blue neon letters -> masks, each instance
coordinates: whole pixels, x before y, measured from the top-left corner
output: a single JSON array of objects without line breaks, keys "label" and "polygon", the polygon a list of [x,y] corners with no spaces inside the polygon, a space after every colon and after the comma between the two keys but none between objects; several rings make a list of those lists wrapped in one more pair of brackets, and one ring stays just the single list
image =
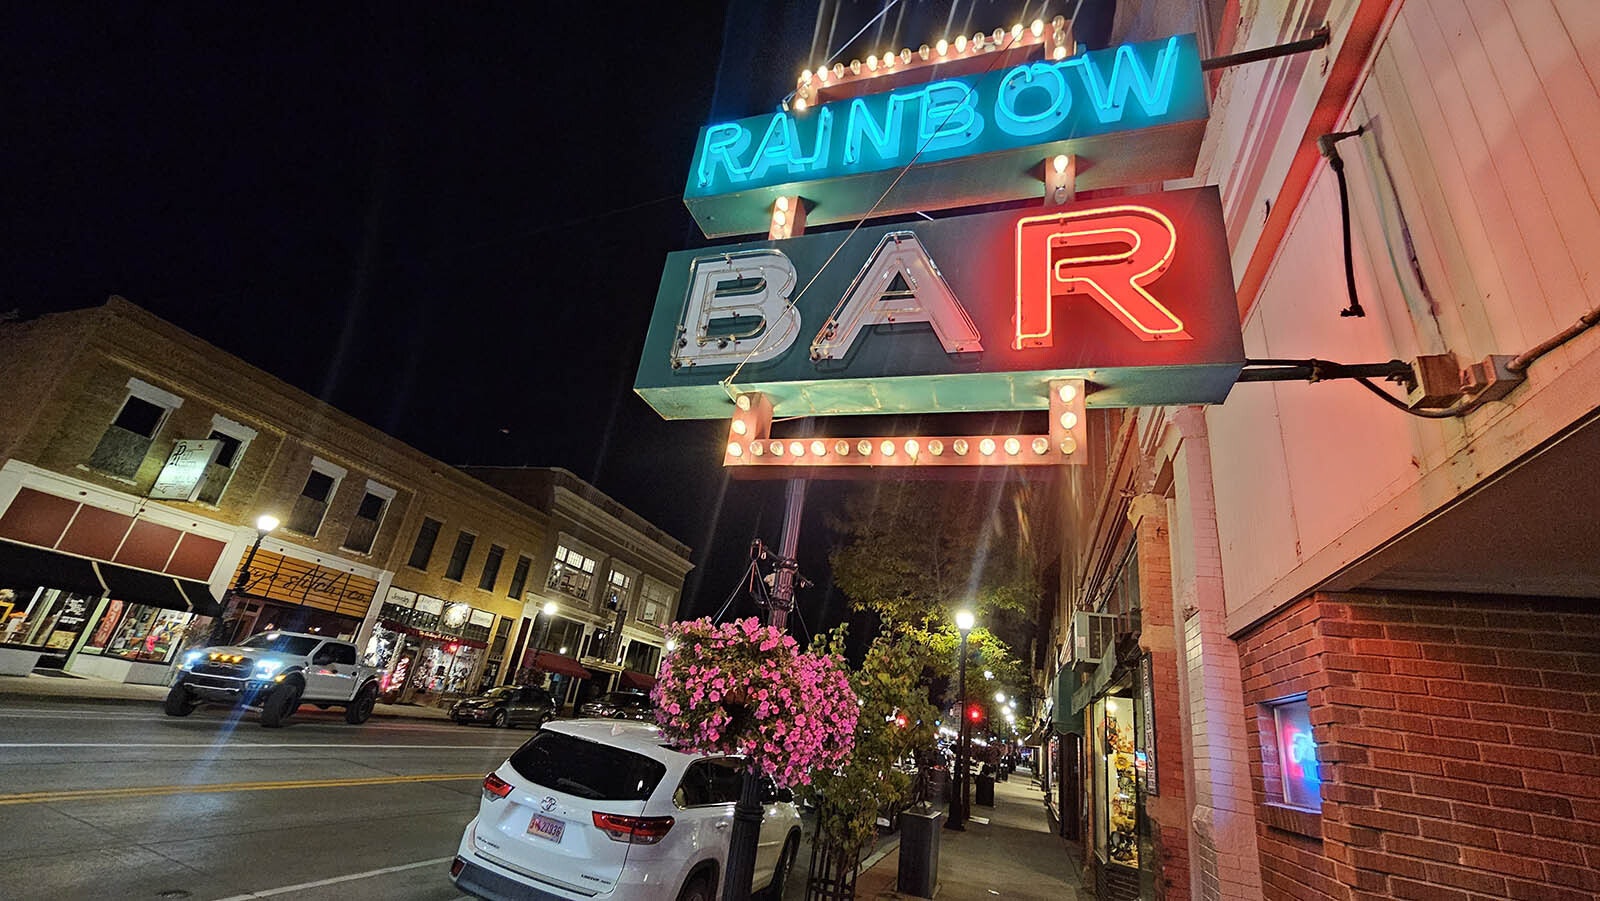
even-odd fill
[{"label": "blue neon letters", "polygon": [[824,179],[897,167],[913,161],[932,162],[1201,118],[1207,113],[1197,51],[1192,34],[1079,55],[1059,62],[1033,62],[992,74],[949,79],[824,105],[802,115],[782,112],[709,126],[702,131],[685,196],[709,197],[735,190]]}]

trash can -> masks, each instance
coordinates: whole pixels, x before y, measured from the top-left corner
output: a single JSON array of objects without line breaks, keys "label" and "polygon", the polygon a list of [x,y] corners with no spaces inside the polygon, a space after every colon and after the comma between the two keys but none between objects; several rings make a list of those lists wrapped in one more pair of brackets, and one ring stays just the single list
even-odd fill
[{"label": "trash can", "polygon": [[975,803],[982,806],[995,807],[995,779],[993,775],[985,773],[975,776]]},{"label": "trash can", "polygon": [[939,864],[940,839],[945,814],[941,810],[924,806],[901,811],[899,818],[901,835],[897,876],[897,891],[914,897],[932,898],[936,887]]},{"label": "trash can", "polygon": [[950,800],[949,792],[950,786],[949,771],[943,767],[931,767],[926,771],[927,785],[926,797],[931,801],[936,800],[946,802]]}]

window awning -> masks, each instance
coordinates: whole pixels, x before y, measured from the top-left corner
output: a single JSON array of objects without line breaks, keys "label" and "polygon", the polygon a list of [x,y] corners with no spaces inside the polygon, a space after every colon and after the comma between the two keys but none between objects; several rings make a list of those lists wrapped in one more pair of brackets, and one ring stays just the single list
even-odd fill
[{"label": "window awning", "polygon": [[220,604],[211,594],[207,583],[105,562],[94,562],[95,566],[105,583],[109,596],[114,599],[166,609],[192,612],[203,615],[214,616],[220,612]]},{"label": "window awning", "polygon": [[51,550],[0,539],[0,583],[16,583],[56,588],[99,597],[106,591],[91,560]]},{"label": "window awning", "polygon": [[619,685],[631,688],[647,691],[653,688],[657,681],[654,676],[640,672],[625,669],[619,676]]},{"label": "window awning", "polygon": [[576,660],[570,657],[537,650],[530,650],[525,657],[524,666],[561,675],[573,676],[581,679],[589,679],[593,675]]}]

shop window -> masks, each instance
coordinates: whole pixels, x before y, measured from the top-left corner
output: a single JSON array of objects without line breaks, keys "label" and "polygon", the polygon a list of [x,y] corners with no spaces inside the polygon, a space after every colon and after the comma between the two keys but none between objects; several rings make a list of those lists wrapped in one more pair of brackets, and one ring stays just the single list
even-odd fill
[{"label": "shop window", "polygon": [[408,566],[421,570],[427,569],[440,531],[443,523],[430,518],[424,518],[418,533],[410,556],[408,560]]},{"label": "shop window", "polygon": [[20,594],[16,589],[4,588],[0,590],[0,614],[4,614],[4,623],[0,627],[0,643],[63,651],[70,649],[96,606],[93,599],[58,589],[24,589]]},{"label": "shop window", "polygon": [[1310,720],[1309,706],[1304,696],[1267,705],[1270,714],[1272,755],[1265,762],[1264,770],[1268,775],[1268,800],[1306,811],[1320,812],[1322,806],[1320,773],[1316,745]]},{"label": "shop window", "polygon": [[520,554],[507,591],[508,596],[519,600],[523,600],[523,594],[532,563],[531,558]]},{"label": "shop window", "polygon": [[208,467],[202,480],[196,500],[209,505],[217,505],[238,467],[249,444],[257,434],[255,430],[222,416],[213,416],[211,431],[207,439],[221,442],[221,447],[216,457]]},{"label": "shop window", "polygon": [[1102,860],[1131,868],[1139,867],[1139,841],[1138,836],[1139,796],[1135,734],[1134,706],[1130,697],[1113,695],[1096,703],[1098,729],[1095,768],[1095,800],[1100,807],[1096,822],[1096,849]]},{"label": "shop window", "polygon": [[461,581],[469,558],[475,542],[475,535],[463,530],[458,533],[458,537],[452,552],[444,577],[449,580],[459,582]]},{"label": "shop window", "polygon": [[578,552],[565,545],[558,545],[547,584],[547,586],[582,599],[587,599],[596,565],[596,560]]},{"label": "shop window", "polygon": [[630,593],[633,580],[632,575],[613,569],[609,575],[604,600],[606,608],[614,611],[620,609],[626,602]]},{"label": "shop window", "polygon": [[492,591],[498,579],[498,574],[506,548],[495,545],[491,545],[483,566],[478,585],[479,589],[486,591]]},{"label": "shop window", "polygon": [[369,480],[365,493],[359,505],[344,543],[343,548],[363,553],[369,553],[373,546],[384,515],[395,494],[394,490],[375,482]]},{"label": "shop window", "polygon": [[128,394],[117,414],[102,435],[89,459],[89,467],[112,476],[130,480],[135,478],[157,435],[170,413],[182,404],[182,398],[137,379],[129,379]]},{"label": "shop window", "polygon": [[502,617],[495,628],[494,639],[489,651],[489,658],[497,660],[503,658],[513,620],[509,617]]},{"label": "shop window", "polygon": [[319,530],[339,484],[346,473],[344,469],[319,458],[313,458],[310,471],[299,495],[296,499],[287,524],[287,529],[313,538]]},{"label": "shop window", "polygon": [[103,646],[102,655],[124,659],[165,664],[169,663],[182,638],[184,631],[193,615],[187,612],[161,609],[142,605],[130,605],[111,639]]}]

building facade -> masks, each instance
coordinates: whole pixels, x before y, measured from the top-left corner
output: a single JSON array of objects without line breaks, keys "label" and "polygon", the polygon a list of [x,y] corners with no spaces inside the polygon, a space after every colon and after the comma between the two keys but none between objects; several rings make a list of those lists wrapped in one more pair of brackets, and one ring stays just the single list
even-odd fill
[{"label": "building facade", "polygon": [[[1063,832],[1080,841],[1101,898],[1591,898],[1600,892],[1600,522],[1588,472],[1600,449],[1600,336],[1590,330],[1600,308],[1600,164],[1587,131],[1600,122],[1600,18],[1590,4],[1544,0],[1352,0],[1348,2],[1122,4],[1113,42],[1197,30],[1215,55],[1281,44],[1329,27],[1326,48],[1216,70],[1207,135],[1195,181],[1222,189],[1247,356],[1306,367],[1295,379],[1237,383],[1223,405],[1094,412],[1091,464],[1065,480],[1061,607],[1055,614],[1051,804]],[[1309,361],[1412,364],[1416,384],[1325,377]]]},{"label": "building facade", "polygon": [[560,699],[572,704],[612,689],[650,689],[665,649],[665,626],[676,619],[684,580],[692,566],[689,548],[566,470],[556,468],[468,466],[463,471],[551,515],[547,539],[534,555],[525,594],[527,609],[515,638],[513,655],[524,681],[547,680]]},{"label": "building facade", "polygon": [[[43,667],[130,682],[164,684],[182,647],[213,639],[232,640],[275,627],[354,639],[383,670],[388,700],[424,702],[505,682],[522,671],[519,628],[543,605],[557,540],[550,504],[560,503],[563,527],[607,555],[596,580],[609,579],[633,616],[621,624],[628,642],[604,651],[652,676],[688,565],[687,549],[568,474],[533,504],[429,457],[118,298],[98,307],[0,325],[0,374],[12,389],[0,396],[0,670],[16,676]],[[597,586],[580,621],[592,632],[614,623],[598,612],[606,603]],[[667,541],[673,561],[663,566],[660,551],[631,551],[648,541]],[[269,532],[256,527],[262,514],[279,520]]]}]

